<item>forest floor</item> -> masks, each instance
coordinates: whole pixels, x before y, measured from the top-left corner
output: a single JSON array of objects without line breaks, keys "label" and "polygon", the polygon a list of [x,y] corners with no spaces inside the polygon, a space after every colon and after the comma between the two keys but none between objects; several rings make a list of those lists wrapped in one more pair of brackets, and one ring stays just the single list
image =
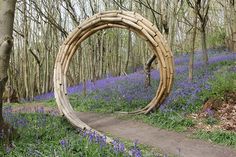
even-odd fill
[{"label": "forest floor", "polygon": [[[228,147],[214,144],[204,141],[197,139],[191,138],[191,132],[178,133],[173,131],[169,131],[157,128],[144,123],[132,120],[126,120],[122,119],[118,116],[110,114],[106,114],[86,112],[78,112],[78,115],[81,119],[83,121],[93,128],[102,132],[110,135],[119,138],[133,141],[138,140],[139,143],[151,147],[151,148],[160,150],[163,154],[167,154],[172,156],[191,157],[220,157],[224,156],[231,157],[236,157],[236,150]],[[36,112],[43,109],[45,113],[59,112],[56,108],[46,107],[42,104],[26,104],[22,106],[16,106],[12,108],[12,112]]]},{"label": "forest floor", "polygon": [[[117,114],[121,111],[131,111],[136,110],[148,103],[152,99],[156,92],[156,86],[159,82],[159,75],[157,70],[152,71],[151,87],[145,88],[144,83],[145,75],[140,71],[127,75],[129,76],[109,77],[99,80],[95,83],[87,81],[86,85],[87,93],[83,93],[83,84],[76,85],[68,88],[69,98],[72,106],[80,118],[91,127],[112,137],[120,142],[127,142],[128,145],[137,140],[140,145],[140,149],[145,157],[160,156],[167,156],[208,157],[236,157],[236,91],[235,54],[224,52],[222,53],[213,53],[209,61],[209,66],[205,69],[201,61],[201,57],[197,55],[195,66],[195,75],[193,83],[188,81],[188,56],[183,56],[175,58],[176,68],[176,75],[173,89],[170,95],[160,108],[161,109],[147,115],[131,115]],[[95,146],[87,147],[90,137],[83,143],[78,143],[78,138],[82,138],[78,134],[65,119],[58,116],[59,114],[53,92],[35,97],[35,102],[23,101],[23,104],[10,104],[12,109],[6,104],[5,112],[9,111],[16,112],[17,117],[12,119],[12,114],[4,116],[9,120],[9,122],[20,129],[21,133],[30,138],[26,139],[22,138],[20,141],[28,142],[30,147],[35,146],[34,150],[39,151],[44,154],[50,155],[52,152],[51,147],[54,148],[53,152],[64,153],[68,156],[83,151],[88,154],[98,150],[97,153],[101,155],[101,151]],[[62,151],[60,145],[55,145],[62,137],[69,140],[72,144],[67,148],[70,150]],[[16,141],[18,145],[17,150],[13,151],[12,154],[21,152],[28,153],[24,145]],[[35,145],[32,140],[39,137],[42,137],[38,140],[45,144],[43,148],[39,145]],[[59,126],[62,131],[58,131],[53,140],[50,134],[56,130]],[[22,121],[28,124],[28,132],[25,131],[25,126],[22,127]],[[21,114],[17,114],[24,112],[30,113],[35,112],[35,114],[23,114],[23,120]],[[106,153],[110,153],[110,148],[104,149]],[[48,126],[43,125],[38,128],[38,123],[46,124]],[[35,136],[31,136],[32,132],[36,132]],[[49,113],[54,116],[45,116]],[[84,147],[91,149],[89,152]],[[52,117],[57,120],[51,121]],[[136,148],[136,145],[130,148]]]}]

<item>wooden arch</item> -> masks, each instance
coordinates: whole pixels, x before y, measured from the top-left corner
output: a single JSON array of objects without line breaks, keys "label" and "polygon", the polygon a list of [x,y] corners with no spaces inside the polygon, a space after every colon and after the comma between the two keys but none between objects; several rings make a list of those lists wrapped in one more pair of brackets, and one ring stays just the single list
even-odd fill
[{"label": "wooden arch", "polygon": [[54,84],[55,96],[60,112],[75,126],[84,129],[91,129],[88,125],[81,121],[72,107],[69,101],[67,93],[66,72],[67,74],[68,67],[72,57],[81,43],[91,35],[100,30],[114,27],[119,28],[128,29],[134,32],[147,41],[149,45],[152,49],[157,58],[159,64],[160,70],[160,79],[159,86],[157,90],[156,94],[152,101],[144,108],[140,110],[132,112],[137,114],[144,113],[148,113],[153,110],[159,107],[160,105],[169,94],[172,86],[174,75],[174,69],[173,56],[171,51],[161,34],[155,26],[150,22],[139,14],[134,12],[120,11],[107,11],[102,13],[99,13],[86,20],[71,32],[64,42],[61,46],[58,54],[56,59],[54,71]]}]

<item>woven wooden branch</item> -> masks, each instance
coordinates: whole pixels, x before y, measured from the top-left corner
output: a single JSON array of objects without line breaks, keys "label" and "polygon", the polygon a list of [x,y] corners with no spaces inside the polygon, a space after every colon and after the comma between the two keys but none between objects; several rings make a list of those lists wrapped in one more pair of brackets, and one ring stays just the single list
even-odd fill
[{"label": "woven wooden branch", "polygon": [[139,114],[143,113],[146,114],[155,109],[159,108],[160,104],[163,102],[170,92],[172,86],[174,75],[174,69],[173,56],[171,51],[161,34],[155,26],[150,22],[144,18],[140,15],[134,12],[120,11],[109,11],[97,14],[86,20],[71,32],[67,38],[61,46],[58,54],[56,59],[54,71],[54,85],[55,95],[56,101],[61,112],[73,125],[82,129],[91,129],[90,127],[79,119],[76,113],[71,106],[67,94],[67,90],[66,75],[70,61],[77,49],[80,44],[91,35],[100,30],[115,27],[128,29],[134,32],[141,37],[147,41],[157,58],[160,68],[160,80],[158,88],[155,96],[151,102],[144,108],[140,110],[132,112],[131,113],[135,114]]}]

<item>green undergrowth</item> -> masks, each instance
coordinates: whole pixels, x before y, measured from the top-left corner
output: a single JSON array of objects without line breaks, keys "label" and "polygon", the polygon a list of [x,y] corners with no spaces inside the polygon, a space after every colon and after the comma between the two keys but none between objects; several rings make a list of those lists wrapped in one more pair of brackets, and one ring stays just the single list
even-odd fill
[{"label": "green undergrowth", "polygon": [[[17,130],[20,135],[20,138],[14,141],[15,148],[11,150],[12,151],[7,150],[7,156],[59,156],[57,155],[65,156],[71,154],[78,154],[79,150],[86,146],[86,141],[81,141],[72,128],[63,119],[55,117],[48,116],[44,116],[37,114],[18,114],[17,118],[21,119],[27,124],[22,124],[22,126],[17,126]],[[65,139],[72,145],[76,148],[68,149],[66,145],[65,148],[59,142]],[[89,154],[89,152],[93,150],[91,147],[95,147],[93,146],[86,148],[82,153]],[[45,122],[38,124],[38,120],[41,119],[41,116],[45,119]],[[10,122],[13,123],[17,123],[17,119],[16,122]],[[81,142],[76,142],[76,140],[79,141]],[[5,155],[3,154],[0,153],[1,155]]]},{"label": "green undergrowth", "polygon": [[224,96],[226,93],[235,92],[236,92],[236,73],[230,72],[228,72],[226,68],[222,68],[221,70],[217,71],[213,79],[212,79],[208,82],[211,87],[211,89],[209,90],[203,90],[200,94],[200,96],[201,100],[205,101],[209,99],[217,99],[224,100]]},{"label": "green undergrowth", "polygon": [[[173,101],[169,104],[165,112],[161,111],[157,111],[148,115],[124,116],[127,118],[139,120],[152,125],[158,127],[170,130],[179,131],[177,132],[185,131],[189,128],[194,126],[196,122],[195,120],[188,118],[188,114],[193,113],[199,112],[202,106],[205,101],[211,98],[219,98],[223,97],[224,93],[228,91],[235,91],[235,86],[236,74],[228,71],[228,69],[233,67],[236,64],[232,61],[222,61],[224,62],[215,63],[208,66],[208,71],[214,71],[214,75],[211,79],[206,82],[211,88],[209,89],[202,89],[201,92],[196,95],[197,99],[196,99],[188,105],[184,105],[188,102],[188,97],[179,96]],[[69,98],[72,105],[75,110],[85,112],[115,113],[121,111],[133,111],[139,108],[146,107],[147,101],[138,100],[133,100],[130,102],[125,101],[121,98],[113,91],[108,93],[104,92],[93,91],[95,92],[89,93],[85,96],[81,94],[82,95],[71,95]],[[45,102],[46,106],[56,106],[55,100],[49,100]],[[187,73],[182,75],[177,75],[175,79],[183,80],[187,77]],[[196,71],[195,75],[201,75],[204,73],[204,69]],[[108,101],[102,98],[107,96],[106,95],[112,94],[112,98]],[[155,86],[158,82],[152,79],[152,85]],[[98,99],[95,96],[99,95],[101,98]],[[215,67],[220,67],[217,71]],[[187,106],[187,107],[183,109],[183,106]]]},{"label": "green undergrowth", "polygon": [[179,132],[187,131],[188,128],[194,126],[195,123],[196,122],[191,119],[186,117],[180,113],[176,112],[163,112],[157,111],[148,115],[131,115],[119,116],[119,118],[126,119],[131,119],[136,120],[152,125],[152,126],[160,128],[174,131]]},{"label": "green undergrowth", "polygon": [[236,148],[236,132],[228,131],[215,131],[211,132],[203,131],[198,131],[194,133],[193,137],[204,140],[209,141],[214,143],[223,145],[228,146],[235,148]]},{"label": "green undergrowth", "polygon": [[[230,72],[229,73],[228,67],[222,67],[221,69],[216,72],[215,73],[214,78],[212,79],[208,82],[212,89],[208,90],[203,90],[200,94],[200,98],[202,101],[206,101],[210,99],[225,101],[225,94],[233,92],[236,92],[236,73]],[[219,144],[236,148],[236,132],[223,130],[207,131],[198,130],[194,133],[193,137],[213,142],[214,143]],[[204,121],[205,124],[213,126],[219,124],[220,122],[219,120],[213,117],[207,117]]]},{"label": "green undergrowth", "polygon": [[[112,145],[104,145],[100,143],[95,142],[94,139],[91,141],[89,136],[86,137],[79,133],[64,119],[60,117],[48,115],[46,114],[36,113],[34,114],[10,114],[6,116],[7,121],[8,121],[16,128],[18,133],[20,134],[20,138],[13,141],[14,149],[7,149],[3,150],[3,147],[1,147],[2,142],[0,139],[0,156],[12,157],[39,156],[51,157],[55,156],[62,157],[70,157],[74,156],[78,157],[111,156],[129,156],[125,153],[117,153],[114,149]],[[148,156],[149,152],[145,148],[142,152],[144,156]],[[130,147],[126,147],[128,151],[131,148],[131,144],[128,145]]]},{"label": "green undergrowth", "polygon": [[108,101],[101,99],[95,99],[90,95],[85,97],[81,95],[71,95],[69,99],[71,103],[75,110],[83,112],[94,112],[109,113],[113,113],[121,111],[128,111],[126,112],[132,111],[135,109],[140,108],[145,106],[147,102],[146,101],[138,100],[133,100],[133,101],[129,103],[125,101],[118,98],[114,98],[114,99]]},{"label": "green undergrowth", "polygon": [[[229,69],[235,66],[235,61],[224,61],[219,63],[215,63],[208,66],[208,70],[214,72],[210,80],[206,80],[206,84],[208,84],[210,88],[208,89],[203,89],[197,94],[197,98],[183,110],[182,107],[188,102],[188,98],[180,96],[173,101],[168,106],[167,110],[163,111],[156,111],[150,114],[146,115],[118,115],[119,118],[137,120],[151,125],[157,127],[169,130],[180,132],[188,131],[190,129],[197,123],[197,120],[191,118],[190,119],[188,115],[192,113],[197,113],[201,110],[203,103],[209,99],[224,99],[224,94],[228,92],[236,91],[236,74]],[[114,93],[107,93],[114,95],[114,99],[107,101],[103,99],[96,99],[92,97],[97,93],[93,92],[85,96],[81,95],[73,95],[69,97],[71,103],[75,110],[85,112],[115,113],[121,111],[132,111],[138,108],[145,106],[148,102],[139,100],[132,100],[129,104],[121,99]],[[222,132],[218,132],[206,133],[197,131],[195,137],[207,140],[212,140],[212,142],[224,144],[233,146],[235,145],[233,141],[235,134],[226,131]],[[220,123],[215,119],[205,119],[204,122],[207,125],[214,125]],[[47,106],[55,106],[55,100],[46,101]],[[176,79],[182,79],[187,77],[187,73],[182,75],[177,75]],[[195,75],[200,75],[204,72],[200,71],[196,71]],[[156,84],[156,82],[152,82],[152,84]]]}]

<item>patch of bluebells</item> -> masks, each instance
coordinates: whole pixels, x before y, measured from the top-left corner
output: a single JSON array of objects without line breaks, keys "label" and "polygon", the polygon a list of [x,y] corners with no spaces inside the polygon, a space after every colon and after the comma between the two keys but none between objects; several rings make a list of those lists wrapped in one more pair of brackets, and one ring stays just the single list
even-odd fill
[{"label": "patch of bluebells", "polygon": [[[9,107],[4,107],[3,111],[5,120],[18,130],[24,130],[27,128],[33,128],[37,129],[30,133],[36,142],[35,144],[41,144],[43,136],[45,136],[45,132],[47,129],[47,127],[51,127],[56,129],[59,126],[54,126],[52,122],[46,114],[45,109],[42,107],[35,109],[36,113],[33,117],[30,117],[33,119],[28,119],[20,114],[21,113],[15,113],[15,112],[11,106],[7,106]],[[112,145],[107,145],[107,137],[103,135],[101,135],[91,130],[85,130],[77,129],[78,133],[80,134],[81,140],[84,139],[82,140],[88,141],[89,144],[97,144],[100,149],[101,152],[103,148],[114,152],[114,154],[121,156],[126,156],[141,157],[142,155],[141,151],[138,148],[137,143],[130,149],[132,150],[127,151],[124,143],[117,139],[112,142]],[[72,146],[68,137],[65,137],[58,141],[58,142],[62,149],[66,152],[71,149]],[[33,148],[28,150],[27,154],[30,156],[35,156],[36,154],[40,155],[39,151]],[[0,139],[2,139],[4,135],[3,134],[0,129]],[[21,109],[23,110],[19,111],[24,113],[28,110],[25,107],[26,110]],[[50,115],[53,116],[57,116],[54,114]],[[32,127],[32,122],[35,123]],[[7,153],[9,153],[14,150],[9,150],[11,151]],[[50,126],[46,125],[50,124]],[[131,152],[133,153],[128,153]]]},{"label": "patch of bluebells", "polygon": [[[128,151],[129,156],[136,157],[142,157],[142,153],[138,146],[137,139],[134,143],[134,146],[129,150],[127,151],[124,143],[119,140],[120,139],[116,139],[111,142],[112,147],[111,151],[114,151],[116,155],[121,154],[126,154]],[[102,136],[98,134],[94,131],[90,130],[84,130],[78,129],[78,131],[81,135],[83,138],[87,138],[91,144],[93,142],[99,144],[101,149],[106,146],[107,146],[106,137],[107,136],[102,135]]]},{"label": "patch of bluebells", "polygon": [[[193,105],[192,103],[199,99],[198,94],[204,89],[210,89],[210,85],[206,82],[213,77],[214,72],[221,67],[219,66],[208,67],[206,70],[204,67],[204,63],[200,61],[196,61],[194,67],[195,65],[194,76],[194,81],[189,83],[188,78],[188,65],[183,65],[177,66],[176,71],[176,77],[174,81],[174,86],[172,91],[170,95],[162,105],[161,108],[163,111],[176,110],[186,110],[189,106]],[[134,100],[141,100],[147,102],[151,100],[154,97],[158,83],[159,78],[159,74],[156,70],[152,70],[151,75],[153,80],[152,83],[152,87],[145,88],[144,81],[144,75],[140,73],[134,73],[129,75],[125,78],[123,78],[116,82],[116,84],[111,85],[106,88],[100,89],[96,96],[96,99],[103,99],[110,100],[116,96],[121,99],[129,103]],[[208,60],[210,65],[219,62],[233,60],[236,56],[235,54],[229,54],[227,55],[220,55],[212,57]],[[181,102],[184,104],[168,107],[169,104],[172,104],[182,98],[185,98],[185,102]]]},{"label": "patch of bluebells", "polygon": [[[30,120],[28,119],[24,116],[19,113],[16,113],[11,106],[5,106],[7,107],[3,107],[3,117],[5,121],[5,122],[9,123],[12,127],[18,129],[16,130],[22,129],[26,129],[24,128],[30,127]],[[15,149],[11,149],[7,147],[6,148],[5,152],[8,154],[13,150]],[[27,112],[29,111],[25,108],[23,108],[18,111],[24,113]],[[4,136],[4,132],[2,130],[0,132],[2,138]],[[38,122],[42,123],[42,119],[38,119],[37,123]],[[1,142],[0,144],[0,151],[1,149]],[[42,111],[41,113],[43,114]],[[40,125],[39,127],[41,127]]]},{"label": "patch of bluebells", "polygon": [[28,121],[26,118],[18,116],[18,114],[14,114],[13,111],[12,107],[10,106],[6,106],[8,107],[4,107],[3,110],[3,116],[6,122],[10,123],[13,127],[18,128],[23,128],[27,126],[29,122]]},{"label": "patch of bluebells", "polygon": [[[204,64],[202,61],[201,52],[195,52],[194,75],[194,81],[189,83],[188,78],[188,62],[189,58],[188,54],[184,54],[181,56],[176,58],[175,61],[176,66],[175,71],[176,76],[175,77],[173,89],[169,96],[162,105],[161,108],[164,111],[168,111],[168,105],[172,104],[176,101],[181,98],[185,98],[185,102],[178,108],[184,110],[190,106],[191,106],[194,101],[198,99],[198,93],[205,89],[210,89],[210,87],[207,83],[208,80],[211,79],[214,73],[219,67],[209,67],[212,63],[213,64],[226,61],[231,61],[236,59],[236,53],[229,53],[225,51],[221,52],[217,52],[216,50],[209,50],[210,55],[208,68],[204,68]],[[155,95],[159,80],[160,76],[158,70],[152,70],[151,73],[152,83],[151,81],[152,86],[145,89],[144,79],[145,81],[145,75],[142,70],[125,76],[114,77],[110,76],[102,80],[99,80],[95,82],[89,81],[86,82],[86,87],[87,93],[92,99],[99,100],[103,100],[107,102],[112,101],[121,101],[129,103],[132,103],[132,101],[141,101],[147,104]],[[83,92],[83,84],[79,84],[79,85],[68,88],[68,93],[81,95]],[[53,98],[53,93],[48,93],[34,98],[37,100],[43,100]],[[172,110],[176,110],[173,107]]]},{"label": "patch of bluebells", "polygon": [[138,157],[142,157],[142,155],[141,151],[138,147],[137,145],[138,143],[137,139],[134,143],[134,145],[130,151],[132,155],[133,156]]},{"label": "patch of bluebells", "polygon": [[121,141],[120,143],[119,139],[115,139],[112,143],[113,147],[113,151],[114,150],[116,154],[123,153],[125,152],[125,146]]}]

